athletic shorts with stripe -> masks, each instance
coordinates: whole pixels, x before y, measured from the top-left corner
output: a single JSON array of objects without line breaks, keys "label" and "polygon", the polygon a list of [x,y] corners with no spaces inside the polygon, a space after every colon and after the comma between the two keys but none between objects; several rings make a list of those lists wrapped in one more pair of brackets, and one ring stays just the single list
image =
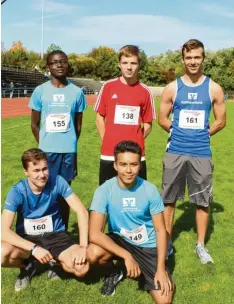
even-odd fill
[{"label": "athletic shorts with stripe", "polygon": [[[142,283],[144,290],[148,291],[155,290],[156,290],[154,279],[157,268],[157,248],[145,248],[133,245],[124,240],[122,237],[117,234],[111,233],[106,234],[118,245],[126,250],[131,253],[133,257],[136,261],[138,264],[140,268],[143,281]],[[169,273],[168,269],[166,269],[169,275],[170,280],[172,281],[171,277]],[[160,287],[156,289],[160,291]]]},{"label": "athletic shorts with stripe", "polygon": [[185,192],[186,184],[188,185],[188,189],[189,199],[190,202],[207,208],[213,199],[212,194],[212,178],[213,166],[211,158],[206,158],[187,156],[178,154],[166,153],[163,162],[162,193],[161,193],[164,203],[168,204],[176,202],[178,200],[183,200]]}]

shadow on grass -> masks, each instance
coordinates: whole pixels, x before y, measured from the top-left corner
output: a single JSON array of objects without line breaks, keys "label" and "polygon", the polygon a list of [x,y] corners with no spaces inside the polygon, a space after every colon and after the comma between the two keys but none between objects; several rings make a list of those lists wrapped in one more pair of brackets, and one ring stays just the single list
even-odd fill
[{"label": "shadow on grass", "polygon": [[[188,231],[193,230],[196,234],[196,222],[195,220],[196,210],[195,206],[187,201],[177,206],[178,210],[183,210],[184,212],[176,221],[173,227],[172,241],[174,242],[180,235],[180,233],[184,231]],[[206,236],[206,241],[204,242],[208,243],[214,230],[214,226],[215,224],[213,216],[214,213],[224,212],[224,208],[223,205],[217,202],[214,202],[210,205],[209,220],[208,228]],[[173,273],[175,265],[175,255],[171,255],[168,261],[168,269],[169,267],[171,273]]]}]

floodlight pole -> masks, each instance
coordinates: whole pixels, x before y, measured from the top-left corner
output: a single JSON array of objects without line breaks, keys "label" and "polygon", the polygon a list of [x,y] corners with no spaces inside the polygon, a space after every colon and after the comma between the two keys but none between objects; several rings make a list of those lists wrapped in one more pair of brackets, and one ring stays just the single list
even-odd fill
[{"label": "floodlight pole", "polygon": [[44,0],[42,0],[41,5],[41,9],[42,7],[41,12],[41,60],[43,60],[44,48]]}]

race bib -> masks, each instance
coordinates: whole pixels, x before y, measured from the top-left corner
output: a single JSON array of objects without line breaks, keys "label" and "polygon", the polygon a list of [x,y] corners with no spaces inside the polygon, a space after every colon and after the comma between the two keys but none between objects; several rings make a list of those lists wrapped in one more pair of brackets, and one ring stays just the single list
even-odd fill
[{"label": "race bib", "polygon": [[53,132],[67,132],[69,128],[70,120],[70,114],[68,113],[62,113],[60,114],[49,114],[46,119],[46,132],[52,133]]},{"label": "race bib", "polygon": [[142,244],[148,241],[148,235],[147,230],[145,225],[143,223],[143,225],[134,230],[130,231],[127,230],[121,227],[120,234],[130,240],[136,244]]},{"label": "race bib", "polygon": [[203,110],[182,110],[180,111],[179,120],[179,126],[180,128],[191,129],[204,129],[205,115],[205,111]]},{"label": "race bib", "polygon": [[115,111],[115,115],[114,122],[115,124],[134,125],[138,125],[139,118],[140,108],[139,106],[128,106],[116,105]]},{"label": "race bib", "polygon": [[53,227],[52,216],[50,215],[37,219],[24,219],[24,228],[25,234],[34,235],[38,235],[42,234],[46,232],[53,232]]}]

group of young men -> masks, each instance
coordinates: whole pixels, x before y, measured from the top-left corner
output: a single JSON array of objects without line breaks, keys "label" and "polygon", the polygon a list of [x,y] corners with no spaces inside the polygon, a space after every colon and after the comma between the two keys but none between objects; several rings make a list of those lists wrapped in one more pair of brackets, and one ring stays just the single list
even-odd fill
[{"label": "group of young men", "polygon": [[[36,88],[28,105],[32,110],[31,121],[32,131],[39,145],[39,149],[30,149],[23,153],[22,162],[26,178],[14,185],[8,194],[2,215],[2,267],[20,267],[20,273],[15,284],[16,291],[26,288],[36,270],[36,260],[49,266],[48,278],[57,278],[57,266],[79,277],[84,276],[89,270],[89,265],[95,263],[106,266],[107,272],[101,291],[102,295],[113,295],[117,284],[122,280],[124,273],[112,260],[123,260],[127,276],[131,278],[142,277],[144,289],[149,292],[156,303],[173,303],[174,284],[166,265],[166,259],[173,253],[172,238],[173,221],[176,201],[184,198],[186,183],[188,186],[189,200],[196,205],[197,245],[194,249],[203,264],[214,262],[204,245],[208,221],[209,205],[212,201],[212,177],[213,165],[211,160],[210,137],[226,126],[224,95],[221,87],[202,73],[202,65],[205,55],[203,43],[195,39],[191,39],[182,46],[182,59],[185,69],[185,74],[165,87],[161,99],[158,122],[169,134],[163,165],[162,190],[160,195],[156,186],[146,180],[147,176],[145,149],[145,139],[152,130],[152,123],[156,118],[153,98],[147,86],[139,82],[138,75],[141,64],[141,55],[138,47],[131,45],[120,48],[118,60],[121,76],[105,83],[99,95],[95,106],[96,116],[96,124],[102,143],[99,174],[99,186],[94,194],[90,209],[90,216],[81,201],[73,192],[70,186],[77,173],[77,141],[81,133],[82,117],[86,104],[83,92],[67,80],[68,68],[68,58],[63,51],[54,51],[48,55],[47,64],[52,79]],[[77,213],[79,239],[76,243],[67,232],[70,207]],[[215,119],[209,126],[209,117],[212,107]],[[12,230],[13,221],[17,213],[16,232]],[[106,217],[108,221],[108,234],[104,233]]]}]

